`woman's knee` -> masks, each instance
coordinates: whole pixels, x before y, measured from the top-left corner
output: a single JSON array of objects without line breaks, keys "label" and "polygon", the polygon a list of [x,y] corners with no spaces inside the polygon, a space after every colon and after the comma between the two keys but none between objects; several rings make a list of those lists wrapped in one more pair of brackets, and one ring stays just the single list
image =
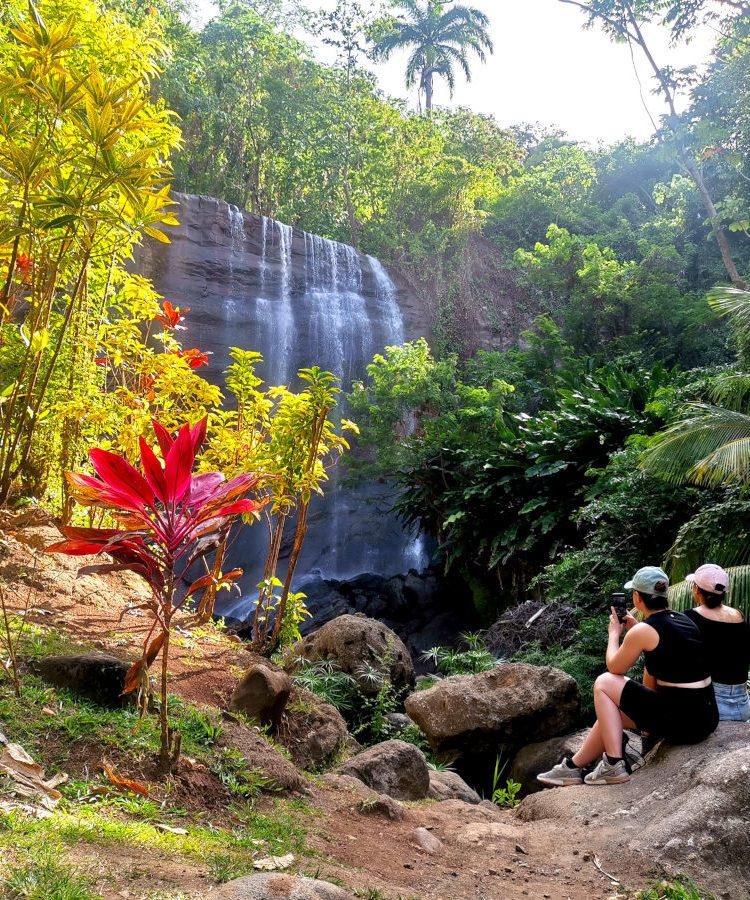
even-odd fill
[{"label": "woman's knee", "polygon": [[619,699],[623,687],[626,679],[622,676],[607,672],[598,676],[594,684],[594,690],[601,692],[615,699]]}]

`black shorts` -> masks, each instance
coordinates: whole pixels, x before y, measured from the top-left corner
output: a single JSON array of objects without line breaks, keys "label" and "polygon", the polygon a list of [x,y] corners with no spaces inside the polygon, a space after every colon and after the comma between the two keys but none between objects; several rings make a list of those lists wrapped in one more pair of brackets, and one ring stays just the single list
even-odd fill
[{"label": "black shorts", "polygon": [[619,706],[620,710],[632,719],[639,729],[677,744],[691,744],[704,740],[717,728],[719,717],[713,686],[696,689],[659,686],[657,690],[653,690],[638,682],[628,679],[624,686]]}]

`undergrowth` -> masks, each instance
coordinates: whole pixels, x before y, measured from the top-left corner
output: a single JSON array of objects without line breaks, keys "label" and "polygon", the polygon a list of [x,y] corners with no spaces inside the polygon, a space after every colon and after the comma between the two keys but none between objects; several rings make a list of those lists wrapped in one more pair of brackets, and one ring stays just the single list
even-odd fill
[{"label": "undergrowth", "polygon": [[[70,771],[74,776],[59,788],[63,796],[50,818],[35,819],[14,811],[0,816],[0,898],[43,900],[94,900],[100,896],[87,872],[76,871],[68,857],[70,850],[119,846],[175,856],[206,868],[217,883],[253,871],[253,856],[303,852],[306,834],[299,804],[292,800],[268,800],[261,811],[257,803],[260,792],[275,789],[266,776],[233,748],[219,745],[224,729],[215,712],[203,710],[176,697],[169,698],[175,726],[182,734],[183,764],[188,780],[191,767],[209,771],[229,792],[226,808],[210,811],[194,801],[187,810],[174,776],[167,777],[145,797],[125,787],[116,790],[100,767],[104,759],[116,765],[121,775],[143,782],[142,776],[130,772],[149,771],[160,744],[159,720],[151,713],[141,719],[135,707],[105,708],[63,689],[50,687],[28,670],[22,676],[20,701],[14,696],[10,680],[0,681],[0,722],[6,735],[44,765],[49,775],[59,771]],[[25,660],[76,649],[66,637],[37,625],[27,625],[21,652]]]}]

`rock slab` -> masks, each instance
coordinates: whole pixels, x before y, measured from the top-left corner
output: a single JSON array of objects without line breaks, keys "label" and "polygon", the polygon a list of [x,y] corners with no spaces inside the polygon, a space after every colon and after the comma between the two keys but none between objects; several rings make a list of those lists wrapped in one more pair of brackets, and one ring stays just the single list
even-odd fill
[{"label": "rock slab", "polygon": [[593,789],[584,785],[544,790],[525,798],[516,811],[517,818],[525,822],[554,819],[562,830],[568,821],[596,822],[596,831],[606,840],[616,841],[625,848],[640,853],[650,861],[662,863],[671,870],[684,872],[717,894],[737,900],[750,897],[750,855],[747,850],[748,810],[750,806],[750,723],[721,722],[713,735],[700,744],[674,747],[663,743],[626,784],[603,786]]},{"label": "rock slab", "polygon": [[509,755],[528,743],[572,731],[578,719],[580,703],[578,686],[573,678],[560,670],[520,663],[506,663],[481,674],[453,676],[440,681],[430,689],[413,693],[405,700],[406,711],[426,735],[433,750],[438,754],[453,755],[490,753]]},{"label": "rock slab", "polygon": [[439,801],[455,799],[477,805],[481,802],[481,798],[457,773],[449,771],[429,771],[430,785],[428,793],[428,797]]},{"label": "rock slab", "polygon": [[131,665],[115,657],[102,654],[87,653],[45,657],[36,664],[37,670],[44,681],[56,686],[65,688],[104,706],[114,707],[121,706],[131,701],[122,695],[126,674]]},{"label": "rock slab", "polygon": [[342,765],[338,770],[341,774],[353,776],[380,794],[384,794],[399,800],[419,800],[427,797],[430,786],[430,775],[425,758],[421,751],[412,745],[398,740],[390,740],[371,747],[355,756]]},{"label": "rock slab", "polygon": [[247,876],[230,881],[218,888],[212,890],[204,896],[209,900],[353,900],[353,895],[330,883],[305,877],[282,874],[260,874]]}]

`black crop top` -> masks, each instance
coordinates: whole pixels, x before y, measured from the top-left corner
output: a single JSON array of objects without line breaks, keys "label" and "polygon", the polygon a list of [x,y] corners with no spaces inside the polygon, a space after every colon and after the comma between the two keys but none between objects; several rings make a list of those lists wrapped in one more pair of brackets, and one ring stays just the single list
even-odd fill
[{"label": "black crop top", "polygon": [[645,665],[650,675],[659,680],[679,684],[700,681],[708,677],[710,673],[702,635],[697,625],[683,613],[667,609],[651,614],[646,620],[646,624],[655,629],[659,635],[659,643],[653,651],[644,651]]},{"label": "black crop top", "polygon": [[698,627],[703,637],[712,679],[721,684],[741,684],[747,681],[750,664],[750,628],[747,621],[729,622],[713,620],[702,615],[694,608],[685,613]]}]

